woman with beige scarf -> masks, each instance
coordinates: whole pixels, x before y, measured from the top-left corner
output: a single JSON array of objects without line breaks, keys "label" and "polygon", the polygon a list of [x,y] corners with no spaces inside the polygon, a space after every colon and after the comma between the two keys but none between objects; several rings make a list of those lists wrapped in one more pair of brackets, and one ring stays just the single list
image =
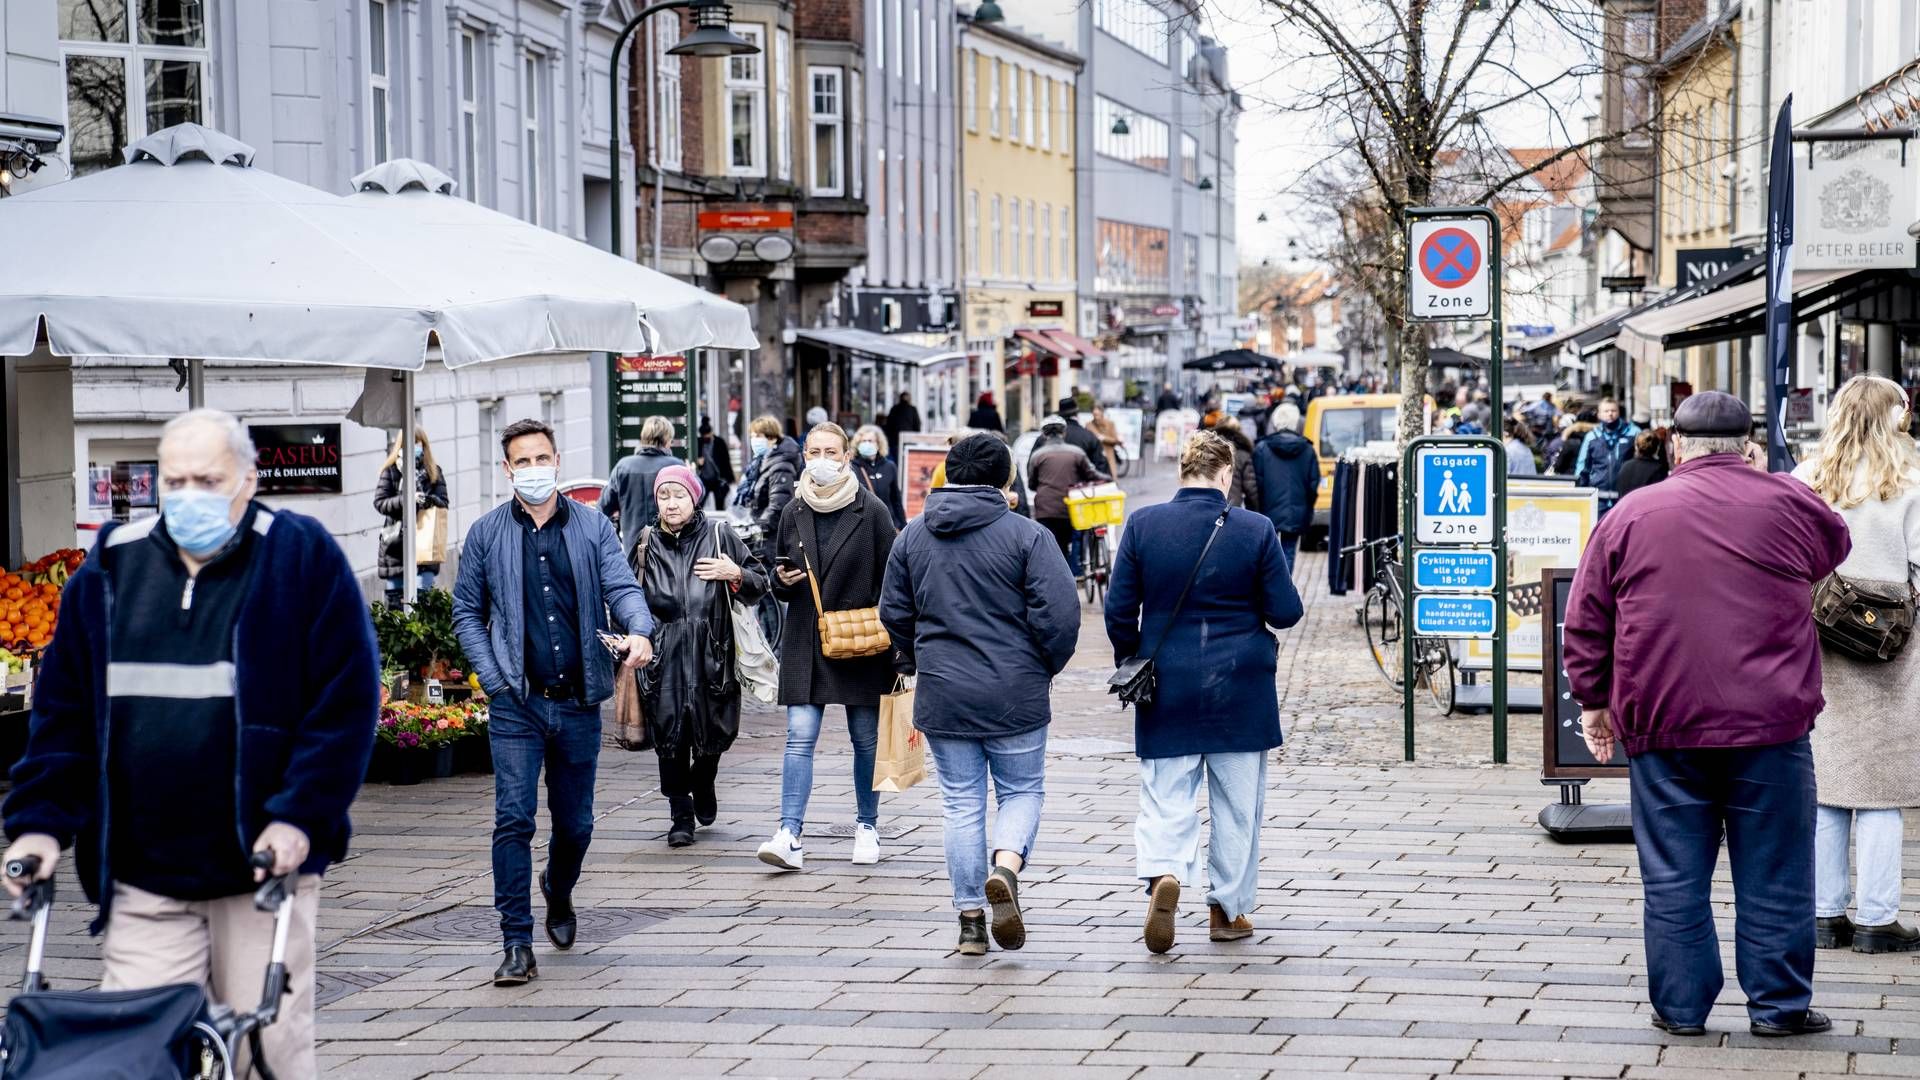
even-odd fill
[{"label": "woman with beige scarf", "polygon": [[[782,511],[770,546],[776,563],[774,594],[790,606],[781,641],[779,702],[787,708],[788,730],[782,773],[781,819],[777,832],[757,851],[761,861],[781,870],[803,869],[803,829],[813,776],[813,756],[827,704],[843,706],[854,751],[854,790],[857,814],[852,862],[861,866],[879,862],[878,798],[873,781],[880,697],[891,690],[895,676],[891,651],[853,659],[826,659],[821,652],[817,613],[876,606],[895,532],[889,507],[860,483],[849,464],[850,440],[842,427],[825,422],[808,431],[796,496]],[[816,579],[820,603],[817,608],[809,573]]]}]

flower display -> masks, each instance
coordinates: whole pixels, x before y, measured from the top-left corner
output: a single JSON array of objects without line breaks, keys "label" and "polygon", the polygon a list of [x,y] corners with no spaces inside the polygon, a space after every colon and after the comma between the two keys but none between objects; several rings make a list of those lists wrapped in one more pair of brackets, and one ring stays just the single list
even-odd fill
[{"label": "flower display", "polygon": [[406,701],[389,701],[382,704],[377,731],[380,740],[401,749],[435,748],[467,735],[484,735],[488,716],[484,703],[474,701],[441,705],[418,704]]}]

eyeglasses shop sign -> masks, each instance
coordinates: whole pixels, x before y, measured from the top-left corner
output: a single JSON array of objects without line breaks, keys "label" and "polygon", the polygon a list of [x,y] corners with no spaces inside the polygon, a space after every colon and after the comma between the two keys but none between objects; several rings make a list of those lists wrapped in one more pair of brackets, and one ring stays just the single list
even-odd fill
[{"label": "eyeglasses shop sign", "polygon": [[341,424],[297,424],[249,425],[248,429],[257,451],[256,466],[259,482],[259,493],[265,495],[314,494],[337,494],[343,491]]},{"label": "eyeglasses shop sign", "polygon": [[1793,262],[1795,270],[1891,268],[1910,269],[1916,265],[1916,241],[1906,231],[1916,218],[1915,187],[1920,178],[1898,160],[1825,159],[1809,163],[1804,154],[1796,154],[1794,169],[1794,197],[1795,205]]}]

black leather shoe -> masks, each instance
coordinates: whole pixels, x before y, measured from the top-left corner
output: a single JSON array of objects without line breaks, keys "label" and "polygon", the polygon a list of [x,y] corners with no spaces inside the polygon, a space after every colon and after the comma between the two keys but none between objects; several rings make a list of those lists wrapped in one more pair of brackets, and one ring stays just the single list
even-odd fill
[{"label": "black leather shoe", "polygon": [[1750,1023],[1750,1031],[1755,1037],[1785,1037],[1826,1033],[1831,1031],[1833,1026],[1831,1020],[1824,1014],[1816,1010],[1808,1009],[1797,1022],[1781,1025],[1755,1021]]},{"label": "black leather shoe", "polygon": [[1845,914],[1832,917],[1816,917],[1816,949],[1835,949],[1846,948],[1853,944],[1855,937],[1855,927]]},{"label": "black leather shoe", "polygon": [[710,784],[695,791],[693,795],[694,811],[699,825],[703,827],[711,826],[717,818],[717,794]]},{"label": "black leather shoe", "polygon": [[540,877],[541,892],[546,902],[546,913],[545,926],[548,937],[555,948],[564,951],[570,949],[575,942],[577,933],[577,918],[569,897],[556,897],[551,890],[548,878],[548,872],[543,870]]},{"label": "black leather shoe", "polygon": [[1881,926],[1857,926],[1852,928],[1852,951],[1870,954],[1914,951],[1920,948],[1920,930],[1895,921]]},{"label": "black leather shoe", "polygon": [[675,848],[690,846],[695,842],[695,828],[694,821],[689,818],[680,818],[673,821],[667,836],[667,841],[670,847]]},{"label": "black leather shoe", "polygon": [[1006,867],[996,867],[985,882],[985,893],[993,913],[991,928],[994,940],[1003,950],[1019,950],[1025,945],[1026,933],[1018,898],[1018,880],[1014,872]]},{"label": "black leather shoe", "polygon": [[959,918],[959,938],[956,951],[963,956],[984,956],[988,950],[988,933],[985,912],[973,915],[961,914]]},{"label": "black leather shoe", "polygon": [[1656,1013],[1651,1018],[1651,1024],[1657,1029],[1676,1036],[1689,1037],[1705,1035],[1704,1025],[1698,1025],[1676,1024],[1668,1022]]},{"label": "black leather shoe", "polygon": [[493,975],[494,986],[503,987],[523,985],[537,977],[537,966],[531,945],[506,946],[504,959]]}]

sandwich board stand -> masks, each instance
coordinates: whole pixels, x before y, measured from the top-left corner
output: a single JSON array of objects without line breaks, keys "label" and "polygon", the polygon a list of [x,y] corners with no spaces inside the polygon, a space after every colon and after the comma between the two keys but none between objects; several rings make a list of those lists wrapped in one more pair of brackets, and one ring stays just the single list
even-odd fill
[{"label": "sandwich board stand", "polygon": [[[1402,634],[1404,757],[1411,762],[1415,755],[1414,704],[1416,638],[1491,641],[1494,654],[1492,697],[1492,757],[1496,764],[1507,763],[1507,640],[1506,455],[1502,440],[1487,436],[1441,436],[1416,437],[1405,447],[1402,463],[1402,551],[1403,595],[1410,598],[1410,619]],[[1501,245],[1499,219],[1485,206],[1411,208],[1407,210],[1406,267],[1410,321],[1490,321],[1491,355],[1488,371],[1492,401],[1502,401]]]},{"label": "sandwich board stand", "polygon": [[1586,803],[1581,789],[1593,778],[1625,778],[1628,773],[1624,749],[1616,747],[1614,761],[1598,762],[1586,746],[1581,724],[1582,704],[1573,699],[1563,661],[1565,615],[1575,570],[1553,567],[1542,572],[1542,637],[1546,670],[1552,674],[1550,701],[1543,713],[1543,754],[1542,783],[1560,788],[1560,801],[1543,807],[1538,816],[1539,825],[1556,839],[1567,842],[1630,841],[1632,837],[1630,806],[1625,803]]}]

